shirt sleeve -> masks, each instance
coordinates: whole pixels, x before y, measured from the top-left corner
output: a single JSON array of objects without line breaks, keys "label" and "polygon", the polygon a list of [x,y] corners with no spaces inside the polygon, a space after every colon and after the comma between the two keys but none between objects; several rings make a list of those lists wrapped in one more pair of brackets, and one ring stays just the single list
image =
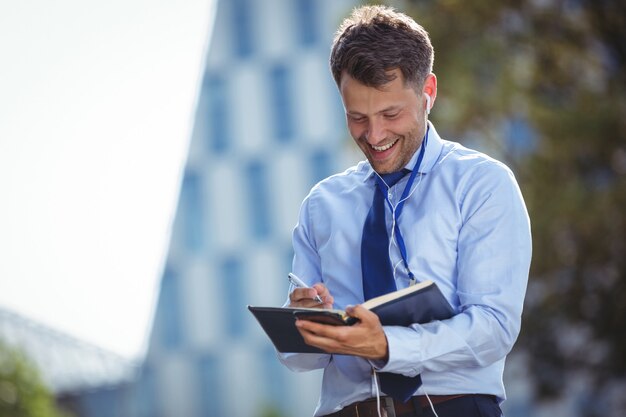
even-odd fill
[{"label": "shirt sleeve", "polygon": [[[305,282],[309,286],[322,281],[320,260],[310,233],[311,224],[309,214],[309,210],[311,202],[311,194],[303,201],[300,211],[299,220],[293,231],[292,238],[294,251],[293,272]],[[331,354],[301,353],[284,353],[278,352],[278,357],[280,361],[290,369],[296,371],[305,371],[323,368],[330,362]],[[288,296],[284,306],[289,304]]]},{"label": "shirt sleeve", "polygon": [[400,373],[409,376],[415,376],[423,371],[442,372],[459,368],[487,366],[505,357],[511,349],[520,331],[522,308],[527,284],[531,253],[530,223],[520,190],[511,171],[506,166],[491,160],[483,162],[470,173],[464,188],[459,187],[457,199],[463,221],[458,235],[457,271],[456,284],[460,313],[450,319],[406,327],[384,326],[389,345],[389,360],[385,365],[375,363],[380,371]]}]

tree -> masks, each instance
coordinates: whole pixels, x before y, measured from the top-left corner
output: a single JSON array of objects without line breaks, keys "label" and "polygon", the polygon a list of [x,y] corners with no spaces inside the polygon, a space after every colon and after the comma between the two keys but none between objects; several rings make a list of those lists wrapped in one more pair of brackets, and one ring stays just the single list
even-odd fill
[{"label": "tree", "polygon": [[0,417],[63,417],[67,415],[60,412],[56,407],[52,397],[42,382],[37,370],[20,352],[7,346],[0,341]]},{"label": "tree", "polygon": [[[437,104],[431,116],[448,138],[485,137],[491,148],[499,148],[501,155],[516,172],[531,215],[534,251],[522,333],[516,348],[532,353],[531,370],[540,397],[558,396],[570,375],[583,371],[591,378],[588,395],[600,398],[615,381],[624,383],[626,372],[626,179],[626,3],[618,0],[469,1],[442,0],[438,1],[409,1],[405,10],[429,31],[436,49],[435,68],[440,84]],[[581,415],[595,415],[593,411],[581,410]],[[625,413],[623,409],[603,413]]]}]

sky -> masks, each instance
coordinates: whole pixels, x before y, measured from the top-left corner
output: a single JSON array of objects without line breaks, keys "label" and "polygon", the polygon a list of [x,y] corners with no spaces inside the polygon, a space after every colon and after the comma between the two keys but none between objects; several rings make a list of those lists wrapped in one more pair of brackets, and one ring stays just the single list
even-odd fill
[{"label": "sky", "polygon": [[139,358],[145,352],[176,205],[180,180],[192,129],[194,112],[214,10],[213,0],[54,0],[0,1],[0,306],[77,338],[129,358]]}]

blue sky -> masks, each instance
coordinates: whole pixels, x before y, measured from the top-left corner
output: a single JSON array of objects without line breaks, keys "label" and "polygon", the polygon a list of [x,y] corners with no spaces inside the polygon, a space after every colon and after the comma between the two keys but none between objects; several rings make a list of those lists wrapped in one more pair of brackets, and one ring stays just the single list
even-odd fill
[{"label": "blue sky", "polygon": [[212,0],[160,1],[138,0],[57,0],[24,0],[0,3],[0,209],[0,306],[14,311],[79,338],[131,358],[141,355],[145,348],[177,198],[180,175],[186,155],[205,52],[214,10]]}]

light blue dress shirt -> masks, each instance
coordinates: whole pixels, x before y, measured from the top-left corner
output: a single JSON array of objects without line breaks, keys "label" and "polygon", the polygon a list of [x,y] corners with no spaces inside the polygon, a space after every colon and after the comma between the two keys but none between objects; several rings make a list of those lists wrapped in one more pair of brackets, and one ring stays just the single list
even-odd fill
[{"label": "light blue dress shirt", "polygon": [[[423,384],[415,394],[440,395],[470,393],[492,394],[504,401],[503,371],[506,357],[518,336],[531,256],[530,223],[520,190],[510,169],[503,164],[485,155],[439,137],[434,127],[430,125],[428,143],[420,170],[398,222],[406,245],[409,265],[417,280],[434,280],[457,314],[451,319],[406,327],[384,326],[389,346],[389,361],[380,368],[366,360],[355,356],[323,354],[279,354],[280,360],[292,370],[303,371],[324,368],[321,394],[315,416],[332,413],[351,403],[377,396],[371,368],[413,376],[421,373]],[[313,188],[302,204],[298,222],[293,233],[294,258],[292,271],[309,285],[323,281],[335,299],[334,309],[363,303],[360,251],[363,225],[373,199],[375,174],[368,162],[361,162],[356,166],[322,181]],[[390,253],[398,290],[410,284],[396,243],[391,242]],[[391,203],[396,205],[409,177],[405,177],[390,189]],[[393,221],[390,209],[386,217],[390,236]],[[417,157],[417,151],[406,168],[411,169]]]}]

